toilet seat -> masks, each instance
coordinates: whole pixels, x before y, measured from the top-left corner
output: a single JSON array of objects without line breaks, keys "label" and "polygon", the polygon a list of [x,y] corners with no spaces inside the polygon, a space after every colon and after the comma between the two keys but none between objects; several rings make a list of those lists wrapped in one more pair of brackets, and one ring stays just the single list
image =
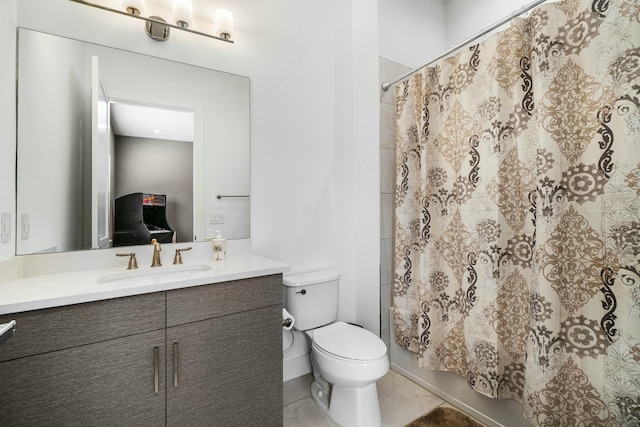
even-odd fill
[{"label": "toilet seat", "polygon": [[363,328],[342,322],[336,322],[326,326],[313,330],[312,339],[314,346],[319,350],[339,358],[357,361],[371,361],[379,359],[386,355],[386,346],[380,338],[369,331]]}]

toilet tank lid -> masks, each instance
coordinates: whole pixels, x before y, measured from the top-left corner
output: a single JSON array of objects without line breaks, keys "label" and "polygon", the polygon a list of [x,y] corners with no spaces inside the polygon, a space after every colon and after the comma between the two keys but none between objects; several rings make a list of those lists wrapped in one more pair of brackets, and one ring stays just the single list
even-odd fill
[{"label": "toilet tank lid", "polygon": [[318,270],[320,271],[315,271],[303,273],[289,273],[283,275],[283,282],[285,286],[295,287],[312,285],[322,283],[339,279],[340,275],[338,272],[331,270]]}]

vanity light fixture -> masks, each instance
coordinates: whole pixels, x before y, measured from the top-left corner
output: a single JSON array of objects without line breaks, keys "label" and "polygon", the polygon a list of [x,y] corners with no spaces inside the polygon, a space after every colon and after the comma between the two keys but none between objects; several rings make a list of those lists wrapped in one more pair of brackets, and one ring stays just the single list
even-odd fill
[{"label": "vanity light fixture", "polygon": [[175,24],[168,22],[160,16],[145,16],[145,0],[122,0],[122,10],[115,9],[104,5],[85,0],[69,0],[71,1],[122,15],[128,16],[145,21],[145,28],[148,36],[157,41],[166,41],[169,37],[171,28],[211,38],[230,43],[235,43],[231,38],[233,33],[233,15],[228,9],[220,9],[216,10],[212,24],[213,34],[196,30],[191,28],[193,23],[193,0],[173,0],[173,16],[171,20]]}]

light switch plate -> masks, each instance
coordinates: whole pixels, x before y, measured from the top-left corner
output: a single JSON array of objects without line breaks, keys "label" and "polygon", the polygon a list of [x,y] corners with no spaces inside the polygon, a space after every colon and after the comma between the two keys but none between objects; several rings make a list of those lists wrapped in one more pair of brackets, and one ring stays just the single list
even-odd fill
[{"label": "light switch plate", "polygon": [[30,232],[30,215],[25,213],[21,214],[22,239],[25,240],[29,238]]},{"label": "light switch plate", "polygon": [[209,224],[224,224],[224,214],[216,213],[212,214],[211,214],[209,218]]},{"label": "light switch plate", "polygon": [[0,213],[0,242],[4,243],[11,241],[11,213],[7,212]]}]

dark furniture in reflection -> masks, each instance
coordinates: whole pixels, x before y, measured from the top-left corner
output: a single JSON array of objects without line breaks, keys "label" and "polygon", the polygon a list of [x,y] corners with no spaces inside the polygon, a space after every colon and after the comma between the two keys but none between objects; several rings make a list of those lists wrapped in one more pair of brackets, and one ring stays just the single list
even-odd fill
[{"label": "dark furniture in reflection", "polygon": [[174,242],[175,233],[168,224],[166,216],[166,195],[160,195],[144,193],[132,193],[115,199],[114,231],[113,242],[114,246],[122,246],[144,244],[149,244],[154,237],[160,243],[169,243]]}]

